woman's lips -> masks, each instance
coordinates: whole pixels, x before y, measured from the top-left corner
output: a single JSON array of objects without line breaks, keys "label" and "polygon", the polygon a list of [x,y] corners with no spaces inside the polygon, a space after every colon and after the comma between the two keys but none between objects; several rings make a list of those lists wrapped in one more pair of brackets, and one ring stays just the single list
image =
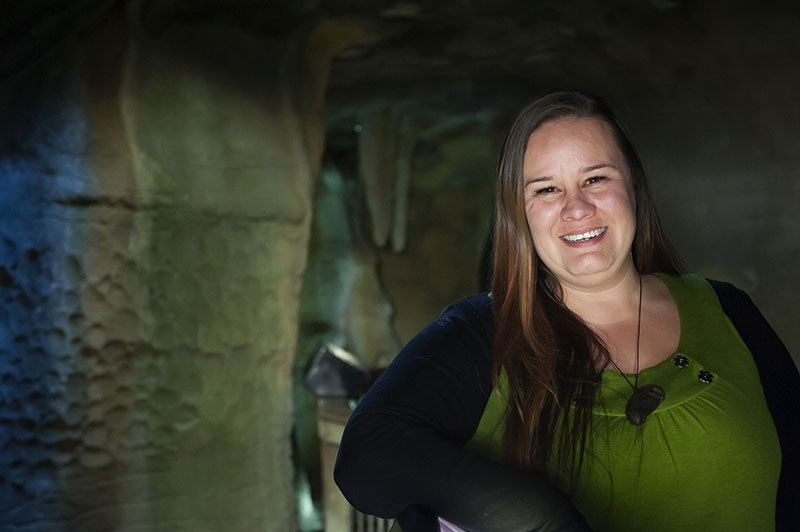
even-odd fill
[{"label": "woman's lips", "polygon": [[588,241],[598,237],[606,232],[607,226],[602,227],[598,228],[592,230],[581,233],[562,235],[560,238],[565,241],[571,243],[576,243]]}]

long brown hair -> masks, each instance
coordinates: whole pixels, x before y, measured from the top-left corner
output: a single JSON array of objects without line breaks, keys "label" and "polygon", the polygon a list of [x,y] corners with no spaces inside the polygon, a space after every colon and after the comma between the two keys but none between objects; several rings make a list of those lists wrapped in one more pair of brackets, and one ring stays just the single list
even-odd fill
[{"label": "long brown hair", "polygon": [[529,136],[545,123],[562,118],[596,118],[609,125],[628,166],[636,205],[636,229],[632,249],[635,267],[642,274],[656,272],[679,273],[684,269],[663,232],[646,180],[643,166],[629,137],[608,105],[598,97],[579,92],[557,92],[544,96],[524,108],[513,123],[504,145],[499,165],[496,193],[492,302],[495,321],[493,348],[493,381],[496,388],[501,369],[507,374],[509,395],[503,444],[505,460],[526,467],[547,468],[553,450],[558,461],[554,466],[568,470],[573,480],[580,471],[591,425],[591,413],[599,377],[594,364],[596,356],[609,358],[608,351],[596,334],[563,304],[559,282],[537,256],[526,220],[523,190],[523,161]]}]

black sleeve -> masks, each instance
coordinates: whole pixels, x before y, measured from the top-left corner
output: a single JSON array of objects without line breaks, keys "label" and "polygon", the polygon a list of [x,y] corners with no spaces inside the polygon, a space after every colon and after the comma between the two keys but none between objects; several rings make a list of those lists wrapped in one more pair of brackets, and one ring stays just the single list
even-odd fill
[{"label": "black sleeve", "polygon": [[800,436],[800,374],[787,349],[746,293],[727,283],[709,280],[717,295],[724,310],[754,357],[769,410],[778,434],[782,456],[782,464],[779,481],[776,515],[776,528],[778,532],[800,530]]},{"label": "black sleeve", "polygon": [[588,531],[585,521],[566,496],[539,474],[492,462],[462,448],[474,433],[491,390],[491,306],[487,295],[467,299],[448,308],[439,319],[419,334],[405,347],[361,401],[348,423],[343,436],[334,474],[336,482],[351,504],[363,512],[387,518],[399,516],[398,520],[406,531],[435,530],[435,514],[465,529],[485,531]]}]

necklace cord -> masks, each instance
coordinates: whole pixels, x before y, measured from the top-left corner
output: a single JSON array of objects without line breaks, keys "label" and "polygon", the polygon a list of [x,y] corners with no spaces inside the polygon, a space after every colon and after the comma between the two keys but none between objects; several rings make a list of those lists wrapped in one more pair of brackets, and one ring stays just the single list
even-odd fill
[{"label": "necklace cord", "polygon": [[643,291],[642,284],[642,278],[640,273],[639,275],[639,302],[638,309],[637,332],[636,349],[635,376],[635,380],[634,391],[638,390],[639,362],[640,359],[639,354],[640,334],[641,328],[642,304],[642,295]]}]

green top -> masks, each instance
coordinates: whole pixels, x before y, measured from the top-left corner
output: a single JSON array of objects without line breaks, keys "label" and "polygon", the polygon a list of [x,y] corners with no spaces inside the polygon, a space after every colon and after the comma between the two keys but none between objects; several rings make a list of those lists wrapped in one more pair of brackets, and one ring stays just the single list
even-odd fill
[{"label": "green top", "polygon": [[[674,297],[680,316],[680,342],[675,355],[639,374],[639,385],[657,384],[666,391],[666,399],[639,428],[627,422],[624,407],[633,390],[618,371],[602,371],[602,383],[594,405],[591,435],[592,447],[586,451],[583,468],[574,488],[572,500],[596,532],[657,531],[774,531],[777,487],[781,461],[778,438],[768,410],[753,358],[721,307],[712,287],[702,278],[691,274],[679,277],[658,274]],[[490,458],[499,460],[507,382],[502,372],[498,391],[491,394],[469,447]],[[569,492],[568,475],[563,471],[550,471],[556,485]],[[697,374],[704,370],[711,373],[712,382],[703,383]],[[674,362],[681,354],[689,362],[684,368]]]}]

